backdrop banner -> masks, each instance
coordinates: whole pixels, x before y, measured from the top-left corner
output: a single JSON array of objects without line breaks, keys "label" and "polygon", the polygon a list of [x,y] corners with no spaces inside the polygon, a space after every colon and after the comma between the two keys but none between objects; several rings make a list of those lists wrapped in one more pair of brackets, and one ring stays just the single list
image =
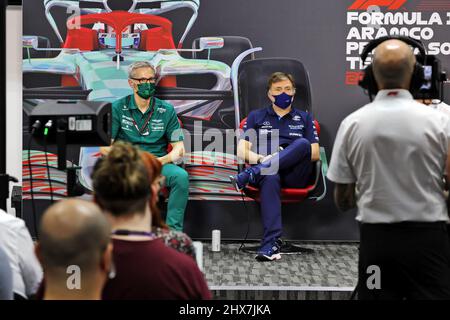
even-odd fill
[{"label": "backdrop banner", "polygon": [[[133,61],[146,60],[157,68],[159,94],[174,106],[189,138],[185,160],[190,179],[190,196],[185,218],[185,231],[194,238],[210,238],[212,229],[221,229],[224,239],[239,239],[244,236],[250,223],[249,239],[260,239],[262,230],[257,203],[235,191],[229,182],[228,176],[237,172],[235,136],[235,110],[232,91],[232,61],[247,48],[262,47],[262,51],[256,53],[254,58],[285,57],[299,59],[308,70],[312,89],[312,105],[309,111],[320,124],[320,144],[329,160],[337,129],[343,118],[370,101],[358,84],[365,66],[359,57],[364,47],[370,40],[387,35],[405,35],[423,41],[428,53],[439,56],[444,70],[450,70],[450,3],[446,0],[339,0],[335,1],[295,0],[120,0],[23,0],[23,64],[24,108],[28,110],[47,100],[82,100],[111,102],[131,93],[127,80],[127,68]],[[321,201],[309,200],[300,203],[283,205],[284,238],[299,240],[358,240],[358,229],[354,212],[339,214],[332,199],[333,185],[327,182],[327,195]],[[29,146],[29,122],[24,112],[23,191],[23,211],[25,219],[32,230],[30,179],[32,175],[37,220],[50,202],[50,187],[46,165],[50,165],[53,199],[66,197],[67,177],[65,172],[57,169],[57,154],[55,145],[47,146],[48,155],[46,159],[43,145],[32,139]],[[77,176],[84,197],[88,198],[92,191],[90,176],[94,163],[100,155],[99,148],[70,145],[67,151],[67,163],[80,166]],[[29,160],[33,169],[30,176]]]}]

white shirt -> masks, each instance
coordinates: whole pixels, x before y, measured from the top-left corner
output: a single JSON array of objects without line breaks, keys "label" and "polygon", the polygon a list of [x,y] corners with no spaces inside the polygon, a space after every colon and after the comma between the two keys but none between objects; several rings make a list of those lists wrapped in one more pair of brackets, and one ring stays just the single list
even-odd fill
[{"label": "white shirt", "polygon": [[36,292],[42,279],[43,275],[42,269],[34,253],[34,245],[28,230],[25,225],[24,221],[0,210],[0,246],[5,252],[9,259],[13,274],[13,287],[14,293],[18,294],[24,297],[28,297]]},{"label": "white shirt", "polygon": [[433,100],[431,104],[430,105],[433,109],[437,110],[445,114],[450,117],[450,106],[447,104],[439,100]]},{"label": "white shirt", "polygon": [[449,220],[443,191],[444,187],[443,177],[445,168],[450,132],[450,122],[448,117],[442,113],[427,107],[413,100],[412,95],[406,90],[381,90],[374,101],[351,114],[343,120],[337,134],[327,176],[333,182],[345,184],[356,183],[356,192],[358,211],[357,220],[366,223],[393,223],[407,221],[430,222]]}]

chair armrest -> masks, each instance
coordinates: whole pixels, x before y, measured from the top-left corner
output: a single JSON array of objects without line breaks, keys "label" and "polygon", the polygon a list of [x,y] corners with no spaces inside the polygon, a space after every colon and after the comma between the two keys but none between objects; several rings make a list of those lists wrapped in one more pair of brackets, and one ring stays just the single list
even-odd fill
[{"label": "chair armrest", "polygon": [[326,176],[328,168],[328,164],[324,147],[320,147],[320,160],[316,162],[316,178],[313,191],[317,189],[318,184],[320,176],[322,176],[323,191],[321,195],[317,196],[309,197],[309,199],[319,201],[323,199],[326,195],[327,191]]},{"label": "chair armrest", "polygon": [[314,191],[317,187],[319,180],[321,172],[322,164],[321,160],[317,160],[319,161],[315,161],[314,166],[315,164],[315,174],[313,186],[313,189]]}]

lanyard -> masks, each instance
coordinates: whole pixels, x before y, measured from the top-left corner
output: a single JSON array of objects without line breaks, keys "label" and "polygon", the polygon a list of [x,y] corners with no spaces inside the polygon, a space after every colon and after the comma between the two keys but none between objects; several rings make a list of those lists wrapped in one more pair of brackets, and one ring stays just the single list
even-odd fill
[{"label": "lanyard", "polygon": [[[150,102],[150,106],[151,110],[149,114],[142,127],[140,129],[138,126],[131,111],[128,110],[131,118],[136,129],[139,133],[139,134],[144,136],[149,135],[149,132],[144,133],[144,131],[148,125],[149,122],[153,114],[154,110],[154,98],[152,97]],[[127,106],[128,105],[129,105],[131,97],[132,96],[128,96]]]},{"label": "lanyard", "polygon": [[154,233],[153,232],[139,231],[127,230],[123,229],[119,229],[112,232],[112,235],[121,236],[147,236],[151,238],[155,238],[156,237]]}]

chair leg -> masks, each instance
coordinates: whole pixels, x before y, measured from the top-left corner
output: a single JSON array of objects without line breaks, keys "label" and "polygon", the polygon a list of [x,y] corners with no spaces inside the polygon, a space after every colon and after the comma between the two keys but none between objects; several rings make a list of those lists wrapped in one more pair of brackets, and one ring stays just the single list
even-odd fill
[{"label": "chair leg", "polygon": [[280,249],[280,253],[283,254],[309,254],[314,253],[314,250],[309,248],[301,247],[296,245],[291,242],[283,241]]},{"label": "chair leg", "polygon": [[241,247],[239,248],[239,252],[240,251],[250,254],[256,254],[258,251],[260,247],[259,245],[257,246],[247,246],[244,244],[242,245],[241,243]]}]

